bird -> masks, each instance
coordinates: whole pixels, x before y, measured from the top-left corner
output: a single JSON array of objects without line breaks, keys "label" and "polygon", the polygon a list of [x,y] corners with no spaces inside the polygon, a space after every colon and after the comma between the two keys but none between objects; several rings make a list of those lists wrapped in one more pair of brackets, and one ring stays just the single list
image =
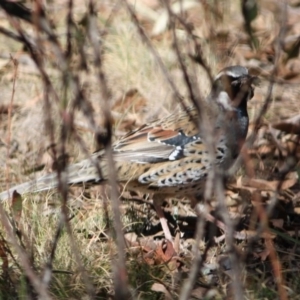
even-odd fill
[{"label": "bird", "polygon": [[[211,91],[200,107],[201,111],[194,105],[183,111],[172,114],[164,118],[150,122],[128,133],[112,144],[113,155],[118,176],[117,180],[125,185],[127,190],[138,191],[152,195],[153,204],[159,218],[166,239],[170,241],[173,239],[161,206],[164,199],[172,197],[192,197],[202,195],[209,172],[214,167],[223,172],[229,169],[237,158],[247,135],[249,120],[247,109],[247,103],[254,95],[254,81],[256,77],[250,75],[247,68],[239,65],[223,68],[213,80]],[[109,168],[105,154],[105,148],[92,154],[90,158],[67,166],[68,185],[93,185],[104,184],[108,179]],[[58,185],[57,173],[51,173],[32,181],[18,185],[0,194],[0,200],[7,200],[15,190],[20,194],[55,189]],[[208,143],[208,133],[213,139],[213,159],[211,159],[211,152]],[[99,173],[93,161],[97,160],[102,171]],[[205,129],[206,123],[210,123],[211,131]]]}]

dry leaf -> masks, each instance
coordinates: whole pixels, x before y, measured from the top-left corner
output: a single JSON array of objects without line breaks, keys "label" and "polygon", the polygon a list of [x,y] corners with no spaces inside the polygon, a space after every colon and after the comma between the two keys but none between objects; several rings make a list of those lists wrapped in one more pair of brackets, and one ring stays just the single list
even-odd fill
[{"label": "dry leaf", "polygon": [[239,205],[242,201],[241,196],[240,198],[239,193],[235,193],[231,191],[226,191],[225,202],[226,202],[226,206],[230,207]]},{"label": "dry leaf", "polygon": [[280,180],[269,181],[261,179],[249,178],[243,178],[242,181],[242,185],[254,188],[261,190],[267,190],[276,191],[279,187],[281,191],[282,190],[285,190],[289,188],[290,188],[296,184],[298,180],[298,176],[296,172],[292,172],[290,178],[287,179],[282,182],[278,181]]},{"label": "dry leaf", "polygon": [[284,220],[282,219],[273,219],[269,221],[271,222],[271,223],[274,227],[279,228],[283,228],[284,222]]},{"label": "dry leaf", "polygon": [[151,1],[154,3],[152,3],[149,1],[147,1],[148,3],[142,3],[146,1],[141,1],[131,0],[128,2],[134,6],[134,9],[142,19],[150,20],[155,22],[159,17],[159,14],[152,8],[155,8],[157,5],[156,1]]},{"label": "dry leaf", "polygon": [[254,253],[254,254],[256,257],[260,257],[262,261],[265,261],[269,255],[270,253],[271,252],[267,249],[264,249],[264,250],[258,253]]},{"label": "dry leaf", "polygon": [[170,292],[169,292],[163,284],[159,283],[154,283],[151,288],[152,291],[164,293],[165,294],[165,298],[163,299],[172,299]]},{"label": "dry leaf", "polygon": [[274,146],[273,146],[269,144],[267,145],[263,145],[259,147],[257,151],[261,156],[266,155],[267,155],[274,152]]},{"label": "dry leaf", "polygon": [[[162,12],[155,23],[153,28],[152,33],[153,36],[158,35],[162,33],[168,29],[169,19],[169,14],[167,10],[168,9],[166,9],[162,11]],[[184,12],[197,6],[199,6],[199,2],[192,0],[185,0],[181,1],[177,1],[171,5],[171,9],[174,14],[178,14]]]},{"label": "dry leaf", "polygon": [[297,115],[292,117],[277,123],[273,124],[272,127],[278,130],[284,131],[284,132],[296,134],[300,134],[300,114]]}]

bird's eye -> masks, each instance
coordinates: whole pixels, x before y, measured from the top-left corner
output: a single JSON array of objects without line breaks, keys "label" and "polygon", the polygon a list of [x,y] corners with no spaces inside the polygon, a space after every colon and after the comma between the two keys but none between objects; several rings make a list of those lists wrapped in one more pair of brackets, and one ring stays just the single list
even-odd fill
[{"label": "bird's eye", "polygon": [[238,80],[233,80],[235,81],[231,81],[231,85],[234,86],[240,85],[242,83]]}]

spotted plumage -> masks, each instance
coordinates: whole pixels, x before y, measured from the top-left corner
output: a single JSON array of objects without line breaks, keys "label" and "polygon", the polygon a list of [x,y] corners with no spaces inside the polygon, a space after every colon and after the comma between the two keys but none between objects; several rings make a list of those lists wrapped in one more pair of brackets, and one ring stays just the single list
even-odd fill
[{"label": "spotted plumage", "polygon": [[[118,181],[125,184],[127,188],[153,194],[154,205],[160,218],[166,237],[171,240],[171,235],[165,221],[160,205],[161,200],[169,196],[192,196],[201,194],[212,163],[222,170],[228,169],[234,162],[247,135],[248,124],[247,101],[253,97],[253,79],[246,68],[239,66],[224,68],[216,77],[210,94],[201,106],[202,111],[201,118],[197,109],[192,107],[185,111],[145,125],[127,134],[113,145],[113,152],[118,174]],[[88,184],[96,184],[105,183],[108,176],[108,168],[104,150],[91,155],[91,159],[84,160],[68,167],[69,185]],[[0,194],[0,199],[7,199],[14,189],[21,193],[46,190],[57,186],[56,174],[49,174],[35,181],[16,186],[9,191]],[[207,131],[212,135],[215,155],[212,162],[208,145]],[[101,171],[101,179],[92,161],[99,161]],[[212,131],[204,130],[208,126]]]}]

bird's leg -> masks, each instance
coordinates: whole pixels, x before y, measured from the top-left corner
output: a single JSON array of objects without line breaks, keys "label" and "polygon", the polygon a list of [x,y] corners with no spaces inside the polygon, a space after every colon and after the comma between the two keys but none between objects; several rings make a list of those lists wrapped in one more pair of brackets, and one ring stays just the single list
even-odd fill
[{"label": "bird's leg", "polygon": [[167,219],[166,219],[163,211],[161,207],[161,205],[163,201],[162,196],[158,195],[154,195],[153,198],[153,204],[157,214],[160,220],[161,225],[166,239],[170,241],[173,245],[173,238],[170,232],[170,231],[169,227],[167,223]]}]

